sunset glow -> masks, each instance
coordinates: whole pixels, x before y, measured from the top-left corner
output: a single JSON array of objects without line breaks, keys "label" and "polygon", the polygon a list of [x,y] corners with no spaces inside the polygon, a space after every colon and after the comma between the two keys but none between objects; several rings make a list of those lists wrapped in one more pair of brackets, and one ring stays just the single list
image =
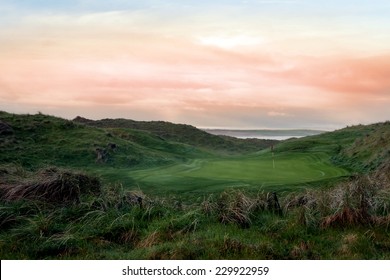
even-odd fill
[{"label": "sunset glow", "polygon": [[94,119],[119,117],[140,120],[163,120],[194,125],[200,127],[253,128],[310,128],[335,129],[349,124],[370,123],[390,119],[390,1],[312,1],[308,0],[296,1],[118,1],[0,1],[0,13],[6,15],[0,19],[0,110],[18,113],[33,113],[40,112],[72,119],[78,115]]}]

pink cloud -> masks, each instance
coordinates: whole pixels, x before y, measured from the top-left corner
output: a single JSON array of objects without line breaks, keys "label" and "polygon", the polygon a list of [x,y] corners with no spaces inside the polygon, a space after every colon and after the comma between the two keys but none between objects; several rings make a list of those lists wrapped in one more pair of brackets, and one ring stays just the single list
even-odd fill
[{"label": "pink cloud", "polygon": [[307,112],[308,108],[312,109],[311,114],[316,111],[350,107],[350,111],[358,111],[368,98],[382,99],[388,104],[390,63],[390,55],[375,55],[363,58],[344,53],[326,57],[320,55],[308,57],[291,55],[278,49],[272,49],[258,45],[252,47],[225,49],[210,45],[202,45],[191,37],[137,32],[110,33],[111,28],[101,32],[101,37],[87,33],[67,32],[62,37],[51,33],[44,39],[31,36],[26,39],[20,38],[10,43],[0,46],[2,55],[0,65],[0,98],[9,102],[17,102],[26,106],[79,106],[100,108],[105,105],[115,108],[131,108],[133,112],[140,112],[173,118],[183,117],[187,113],[193,116],[213,113],[215,120],[221,120],[229,114],[235,114],[244,118],[260,116],[274,118],[292,117],[298,112]]},{"label": "pink cloud", "polygon": [[343,95],[347,95],[366,94],[371,95],[382,94],[390,90],[390,81],[387,74],[390,73],[390,55],[377,56],[360,58],[333,57],[315,58],[304,58],[300,60],[295,68],[281,74],[280,78],[297,84],[301,84],[315,87],[334,92],[338,92]]}]

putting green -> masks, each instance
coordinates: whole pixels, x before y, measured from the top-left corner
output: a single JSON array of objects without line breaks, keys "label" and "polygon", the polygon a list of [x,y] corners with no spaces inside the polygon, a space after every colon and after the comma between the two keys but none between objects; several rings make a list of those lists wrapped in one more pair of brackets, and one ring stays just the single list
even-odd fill
[{"label": "putting green", "polygon": [[139,186],[143,186],[168,191],[216,191],[231,186],[263,186],[265,187],[292,184],[306,183],[348,175],[347,171],[331,164],[329,160],[329,156],[324,153],[289,153],[272,156],[271,152],[254,156],[220,158],[208,159],[200,159],[192,160],[184,164],[179,164],[148,169],[127,172]]}]

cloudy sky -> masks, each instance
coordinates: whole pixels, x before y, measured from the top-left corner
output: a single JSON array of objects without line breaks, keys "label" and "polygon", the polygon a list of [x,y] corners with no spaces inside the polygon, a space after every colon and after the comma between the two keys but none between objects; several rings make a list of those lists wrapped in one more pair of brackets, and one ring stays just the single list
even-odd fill
[{"label": "cloudy sky", "polygon": [[239,128],[309,128],[332,129],[352,124],[390,120],[390,0],[329,0],[323,1],[301,0],[216,0],[212,1],[196,0],[145,0],[141,1],[123,0],[57,0],[0,0],[0,110],[18,113],[45,113],[71,119],[78,115],[93,119],[122,117],[138,120],[163,120],[194,125],[200,127]]}]

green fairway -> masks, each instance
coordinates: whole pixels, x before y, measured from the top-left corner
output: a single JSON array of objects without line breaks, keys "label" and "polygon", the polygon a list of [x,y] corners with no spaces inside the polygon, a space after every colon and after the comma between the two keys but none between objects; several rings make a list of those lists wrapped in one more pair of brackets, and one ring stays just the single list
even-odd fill
[{"label": "green fairway", "polygon": [[133,171],[125,170],[106,170],[105,173],[109,178],[114,176],[119,180],[125,182],[131,182],[145,190],[169,192],[171,191],[178,192],[196,191],[197,192],[210,192],[222,190],[228,187],[259,187],[276,188],[287,187],[288,185],[307,184],[313,182],[342,176],[349,174],[345,170],[335,166],[330,163],[328,154],[322,153],[284,153],[274,156],[269,152],[256,155],[235,157],[216,158],[206,159],[194,159],[182,164],[177,164]]}]

